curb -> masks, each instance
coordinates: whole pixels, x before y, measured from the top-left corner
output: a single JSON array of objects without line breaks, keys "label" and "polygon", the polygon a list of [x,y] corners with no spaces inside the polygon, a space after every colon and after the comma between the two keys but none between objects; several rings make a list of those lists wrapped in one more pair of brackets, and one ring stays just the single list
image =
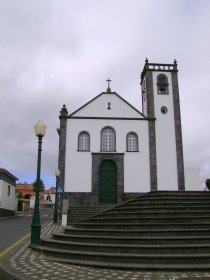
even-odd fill
[{"label": "curb", "polygon": [[[9,267],[7,267],[7,265],[1,261],[1,258],[0,260],[0,280],[21,280],[24,278],[21,278],[15,275],[10,271]],[[51,226],[54,223],[50,220],[48,221],[47,221],[42,225],[42,229],[44,229]],[[25,243],[26,239],[30,238],[30,236],[28,237],[18,244],[17,247],[20,247],[23,243],[24,241]],[[4,256],[2,259],[3,260]],[[13,217],[15,217],[14,215]],[[15,250],[14,248],[13,250]]]},{"label": "curb", "polygon": [[6,266],[5,265],[5,264],[0,263],[0,279],[7,280],[22,280],[22,279],[16,276],[12,273],[6,269],[5,268],[5,267],[4,268],[1,266]]}]

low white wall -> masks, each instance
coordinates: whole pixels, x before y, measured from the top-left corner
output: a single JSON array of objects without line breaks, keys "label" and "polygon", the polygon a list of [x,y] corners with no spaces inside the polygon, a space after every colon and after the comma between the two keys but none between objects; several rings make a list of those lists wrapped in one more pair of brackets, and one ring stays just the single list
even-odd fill
[{"label": "low white wall", "polygon": [[201,191],[203,190],[201,186],[200,177],[200,169],[198,168],[185,168],[185,190],[188,191]]},{"label": "low white wall", "polygon": [[67,214],[62,214],[62,226],[67,226]]}]

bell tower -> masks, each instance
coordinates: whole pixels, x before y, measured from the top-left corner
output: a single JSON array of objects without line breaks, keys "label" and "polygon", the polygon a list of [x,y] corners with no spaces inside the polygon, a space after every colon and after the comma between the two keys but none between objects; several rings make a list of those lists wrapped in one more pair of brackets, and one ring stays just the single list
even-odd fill
[{"label": "bell tower", "polygon": [[177,190],[181,191],[185,190],[183,152],[182,137],[181,120],[179,94],[178,81],[178,73],[176,60],[171,64],[149,63],[148,59],[146,59],[143,71],[141,75],[142,103],[142,110],[144,115],[148,118],[149,132],[150,167],[151,187],[151,191],[162,190]]}]

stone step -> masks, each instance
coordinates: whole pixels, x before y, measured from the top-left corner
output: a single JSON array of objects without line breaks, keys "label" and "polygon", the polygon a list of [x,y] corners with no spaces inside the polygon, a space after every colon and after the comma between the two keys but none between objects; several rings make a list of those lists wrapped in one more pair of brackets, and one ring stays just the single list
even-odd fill
[{"label": "stone step", "polygon": [[98,213],[102,212],[107,209],[112,207],[110,206],[111,207],[106,206],[108,207],[102,206],[104,207],[70,207],[68,211],[70,213]]},{"label": "stone step", "polygon": [[[162,213],[169,212],[184,212],[184,213],[188,211],[191,212],[201,212],[201,213],[210,211],[210,204],[202,205],[197,205],[193,206],[179,205],[175,207],[170,206],[172,205],[156,206],[152,206],[154,207],[147,206],[141,207],[133,205],[127,206],[120,206],[112,209],[112,213],[130,212],[137,212],[142,213],[147,212],[145,213],[154,212]],[[106,213],[109,211],[105,212]]]},{"label": "stone step", "polygon": [[151,195],[147,194],[147,195],[137,197],[134,199],[132,200],[137,201],[138,201],[142,199],[145,200],[159,200],[157,199],[168,201],[168,200],[173,201],[173,200],[182,201],[189,201],[193,200],[200,201],[210,200],[210,194],[206,195],[183,195],[155,195],[157,194]]},{"label": "stone step", "polygon": [[184,197],[197,196],[195,197],[200,196],[210,196],[210,192],[208,191],[152,191],[154,192],[149,192],[143,195],[146,196],[157,196],[155,197],[161,196],[161,197],[165,196],[169,197],[168,196]]},{"label": "stone step", "polygon": [[123,235],[119,236],[115,236],[91,235],[86,235],[76,234],[78,235],[61,233],[56,233],[52,236],[54,240],[59,240],[75,242],[90,243],[94,243],[99,244],[103,243],[108,244],[128,244],[135,245],[133,244],[140,245],[173,245],[190,244],[188,245],[197,244],[210,244],[210,236],[178,236],[178,232],[176,236],[166,236],[160,237],[157,233],[157,236],[146,237],[124,236]]},{"label": "stone step", "polygon": [[[112,210],[113,211],[108,211],[100,215],[100,219],[111,219],[109,218],[116,219],[122,219],[120,218],[127,219],[134,219],[145,218],[143,219],[155,217],[158,218],[184,218],[205,217],[210,218],[210,211],[204,211],[206,212],[200,211],[173,211],[165,212],[167,211],[162,211],[156,212],[158,211],[145,212],[137,211],[139,212],[129,211],[130,210],[126,211],[125,210],[120,212]],[[93,220],[93,218],[90,219]]]},{"label": "stone step", "polygon": [[175,209],[177,208],[181,210],[184,209],[195,209],[195,210],[199,208],[198,206],[200,205],[202,210],[204,208],[209,210],[210,202],[206,203],[193,203],[189,202],[185,203],[180,202],[180,203],[159,202],[153,203],[143,202],[142,200],[142,203],[134,203],[124,206],[126,205],[122,205],[112,209],[115,210],[120,211],[120,209],[137,209],[135,208],[142,209],[148,208],[153,209],[165,209],[167,212],[167,209]]},{"label": "stone step", "polygon": [[147,245],[127,244],[110,244],[102,243],[98,244],[94,243],[76,242],[67,241],[50,239],[46,239],[42,238],[42,246],[53,248],[56,248],[73,251],[75,250],[87,252],[93,251],[91,252],[112,253],[119,253],[142,254],[168,254],[166,253],[175,254],[179,254],[184,253],[182,254],[198,253],[196,254],[205,253],[210,253],[210,244],[196,244],[166,245],[152,244]]},{"label": "stone step", "polygon": [[96,266],[97,262],[105,262],[108,268],[110,263],[120,264],[124,264],[124,268],[129,268],[131,264],[146,264],[151,266],[155,264],[156,265],[161,264],[170,266],[172,269],[172,265],[178,265],[201,264],[203,265],[206,264],[209,266],[210,262],[210,253],[191,253],[187,254],[183,253],[179,254],[164,253],[164,254],[158,253],[152,254],[142,253],[144,254],[132,253],[117,253],[89,251],[69,250],[57,248],[48,247],[44,246],[37,246],[35,245],[31,248],[37,249],[46,254],[56,257],[69,260],[69,263],[72,263],[71,260],[80,260],[80,265],[85,261],[89,261],[92,266]]},{"label": "stone step", "polygon": [[133,229],[131,230],[127,228],[123,229],[117,228],[116,229],[110,228],[95,229],[91,228],[83,228],[66,226],[64,232],[66,234],[71,234],[83,236],[83,235],[98,236],[98,235],[103,236],[112,236],[139,237],[171,237],[184,236],[182,237],[191,236],[199,236],[203,237],[210,236],[210,226],[205,229],[201,227],[199,227],[196,229],[187,228],[179,229],[176,228],[172,229],[163,228],[157,229],[151,229],[153,228],[145,229]]},{"label": "stone step", "polygon": [[152,224],[159,223],[157,224],[177,223],[206,223],[210,222],[210,217],[206,216],[196,216],[188,215],[190,216],[185,215],[182,217],[172,216],[174,215],[164,217],[156,216],[145,217],[141,215],[136,214],[134,218],[132,215],[126,215],[123,217],[114,217],[112,214],[110,218],[108,218],[101,216],[93,217],[84,222],[81,222],[81,224],[101,224],[99,225],[116,223],[118,224],[123,223],[127,223],[135,225],[139,225],[151,223]]},{"label": "stone step", "polygon": [[72,225],[77,228],[92,229],[125,229],[129,228],[130,230],[139,229],[137,230],[145,229],[149,230],[154,229],[182,229],[189,229],[187,230],[200,228],[203,229],[209,229],[210,227],[210,222],[203,222],[179,223],[162,223],[164,222],[158,223],[144,223],[138,224],[140,223],[135,224],[131,222],[122,222],[99,223],[92,223],[88,221],[89,222],[84,222]]},{"label": "stone step", "polygon": [[[143,203],[151,203],[151,204],[167,202],[165,203],[187,203],[185,204],[192,203],[199,203],[203,204],[208,203],[210,202],[210,198],[204,198],[206,197],[200,198],[191,198],[185,199],[180,197],[178,199],[174,197],[175,198],[170,198],[166,199],[159,197],[159,200],[157,197],[153,198],[145,197]],[[141,200],[143,199],[138,199],[140,200],[134,200],[129,202],[127,205],[133,204],[137,204],[142,203]]]},{"label": "stone step", "polygon": [[[149,207],[147,206],[154,207],[169,207],[167,206],[174,207],[194,207],[199,205],[199,204],[203,206],[209,206],[210,200],[206,201],[206,200],[201,202],[199,201],[174,201],[176,200],[172,201],[156,200],[157,201],[151,200],[142,200],[144,201],[137,200],[139,201],[133,201],[128,203],[130,204],[126,204],[126,208],[133,207]],[[121,205],[124,207],[125,207],[125,205]]]}]

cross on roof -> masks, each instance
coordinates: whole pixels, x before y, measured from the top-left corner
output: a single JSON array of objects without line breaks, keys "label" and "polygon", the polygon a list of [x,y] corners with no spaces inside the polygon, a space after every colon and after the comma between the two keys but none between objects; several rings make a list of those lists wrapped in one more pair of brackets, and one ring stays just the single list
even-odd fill
[{"label": "cross on roof", "polygon": [[107,92],[111,92],[110,84],[111,80],[109,78],[106,80],[108,83],[108,85]]},{"label": "cross on roof", "polygon": [[109,85],[111,81],[109,78],[106,80],[108,83],[108,87],[109,89]]}]

